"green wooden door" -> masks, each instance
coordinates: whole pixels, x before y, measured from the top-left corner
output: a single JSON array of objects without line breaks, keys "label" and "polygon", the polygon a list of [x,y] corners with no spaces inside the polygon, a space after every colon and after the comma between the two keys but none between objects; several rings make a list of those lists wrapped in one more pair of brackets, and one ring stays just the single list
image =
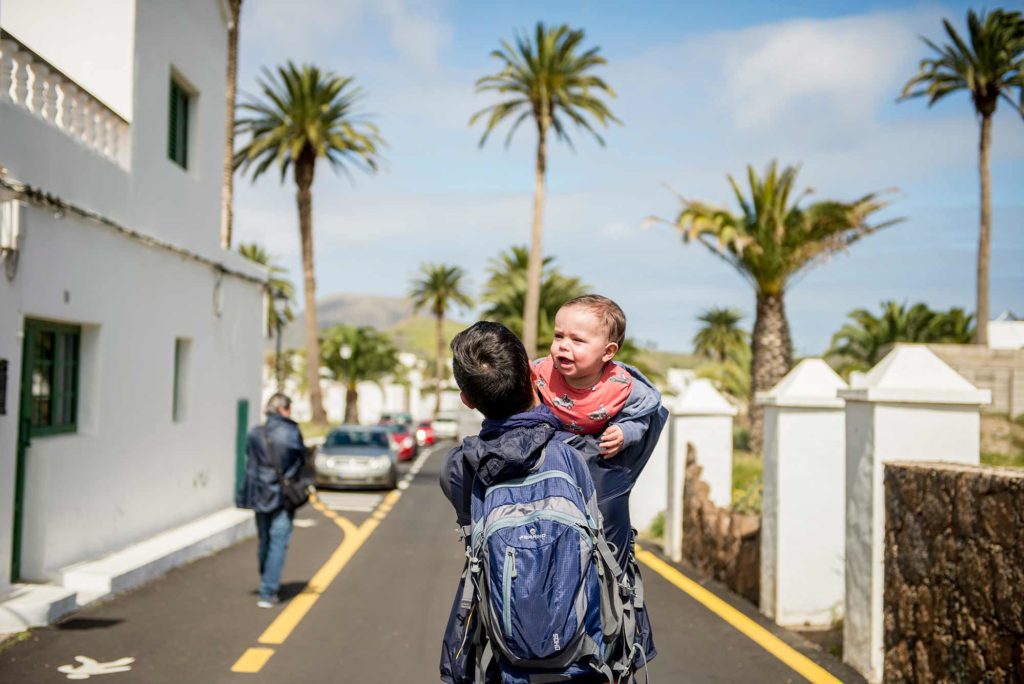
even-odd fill
[{"label": "green wooden door", "polygon": [[32,391],[32,370],[34,363],[32,352],[35,331],[30,321],[26,321],[24,328],[18,419],[18,427],[16,447],[16,461],[13,524],[11,564],[11,583],[20,580],[20,564],[21,558],[25,476],[27,450],[31,442],[32,420],[31,403]]},{"label": "green wooden door", "polygon": [[241,399],[237,401],[236,432],[236,469],[235,492],[237,494],[240,488],[246,472],[246,442],[248,430],[248,413],[249,403],[247,399]]}]

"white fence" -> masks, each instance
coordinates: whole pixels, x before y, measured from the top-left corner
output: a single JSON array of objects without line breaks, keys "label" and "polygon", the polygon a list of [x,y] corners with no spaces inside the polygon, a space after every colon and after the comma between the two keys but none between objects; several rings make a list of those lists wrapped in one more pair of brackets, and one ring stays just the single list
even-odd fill
[{"label": "white fence", "polygon": [[[882,681],[883,647],[882,601],[883,595],[884,463],[910,460],[978,464],[980,453],[980,407],[991,402],[991,392],[976,388],[924,346],[899,344],[867,375],[857,375],[849,388],[821,359],[804,360],[775,387],[757,398],[766,407],[761,542],[761,611],[782,625],[828,625],[843,617],[844,658],[871,682]],[[674,413],[632,495],[631,508],[634,526],[644,530],[663,511],[665,516],[665,554],[676,560],[681,559],[683,478],[687,445],[692,444],[716,500],[728,505],[731,486],[731,443],[723,448],[725,434],[731,436],[732,415],[724,410],[715,415],[711,407],[723,408],[709,386],[693,390],[703,401],[690,403],[685,397],[695,382],[689,380],[678,400],[665,400]],[[704,412],[692,410],[697,403],[705,406]]]}]

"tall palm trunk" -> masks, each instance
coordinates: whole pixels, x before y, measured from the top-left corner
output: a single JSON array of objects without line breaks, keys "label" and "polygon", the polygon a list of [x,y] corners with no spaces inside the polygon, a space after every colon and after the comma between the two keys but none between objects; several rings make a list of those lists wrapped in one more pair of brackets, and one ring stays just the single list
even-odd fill
[{"label": "tall palm trunk", "polygon": [[756,402],[756,392],[770,390],[789,370],[792,364],[792,343],[784,308],[784,297],[782,293],[769,294],[758,291],[756,302],[756,318],[752,338],[751,392],[749,410],[751,418],[750,447],[753,452],[761,452],[763,437],[763,410]]},{"label": "tall palm trunk", "polygon": [[295,164],[295,178],[298,189],[296,194],[299,216],[304,278],[307,375],[307,380],[313,423],[326,424],[327,420],[323,405],[319,379],[320,361],[316,304],[311,206],[311,186],[313,181],[315,166],[315,156],[310,148],[306,146],[300,154]]},{"label": "tall palm trunk", "polygon": [[231,249],[233,216],[234,136],[235,113],[237,82],[237,63],[240,8],[242,0],[228,0],[230,15],[228,31],[228,50],[225,126],[224,160],[222,186],[221,247],[227,250]]},{"label": "tall palm trunk", "polygon": [[980,225],[977,270],[976,332],[975,341],[978,345],[988,346],[989,299],[989,278],[991,211],[989,154],[991,138],[991,113],[982,113],[979,149],[980,201]]},{"label": "tall palm trunk", "polygon": [[436,318],[436,360],[435,373],[436,377],[435,390],[435,394],[434,417],[436,418],[441,409],[441,393],[442,383],[446,378],[445,347],[444,330],[443,326],[444,320],[444,316],[443,311],[435,312]]},{"label": "tall palm trunk", "polygon": [[346,386],[346,394],[344,422],[348,424],[358,424],[359,420],[358,401],[358,392],[356,383],[352,382],[348,382]]},{"label": "tall palm trunk", "polygon": [[523,343],[531,359],[536,354],[538,342],[538,325],[541,271],[542,269],[543,213],[545,194],[546,154],[546,137],[547,121],[542,119],[538,124],[538,141],[536,159],[532,233],[527,272],[527,286],[523,317]]}]

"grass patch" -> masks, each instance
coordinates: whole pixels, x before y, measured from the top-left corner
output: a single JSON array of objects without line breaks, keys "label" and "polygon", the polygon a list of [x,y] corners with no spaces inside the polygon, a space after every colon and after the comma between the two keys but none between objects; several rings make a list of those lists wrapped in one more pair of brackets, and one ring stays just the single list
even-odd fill
[{"label": "grass patch", "polygon": [[330,429],[330,425],[319,424],[311,422],[306,422],[298,424],[302,433],[303,438],[307,440],[313,438],[325,437],[327,433]]},{"label": "grass patch", "polygon": [[759,514],[761,510],[763,461],[759,455],[746,450],[735,450],[733,456],[733,478],[732,509],[737,512]]},{"label": "grass patch", "polygon": [[0,642],[0,653],[29,638],[31,634],[31,630],[25,630],[25,631],[17,633]]},{"label": "grass patch", "polygon": [[986,452],[982,452],[980,456],[980,461],[981,465],[1024,468],[1024,453],[1010,454]]}]

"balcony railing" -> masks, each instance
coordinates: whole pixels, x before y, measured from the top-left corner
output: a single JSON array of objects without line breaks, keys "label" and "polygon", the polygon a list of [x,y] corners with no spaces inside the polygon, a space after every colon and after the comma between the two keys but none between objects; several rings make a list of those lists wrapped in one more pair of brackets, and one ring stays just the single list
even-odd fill
[{"label": "balcony railing", "polygon": [[128,122],[61,72],[13,38],[9,33],[0,34],[0,100],[23,107],[49,124],[54,126],[97,153],[127,168],[130,127]]}]

